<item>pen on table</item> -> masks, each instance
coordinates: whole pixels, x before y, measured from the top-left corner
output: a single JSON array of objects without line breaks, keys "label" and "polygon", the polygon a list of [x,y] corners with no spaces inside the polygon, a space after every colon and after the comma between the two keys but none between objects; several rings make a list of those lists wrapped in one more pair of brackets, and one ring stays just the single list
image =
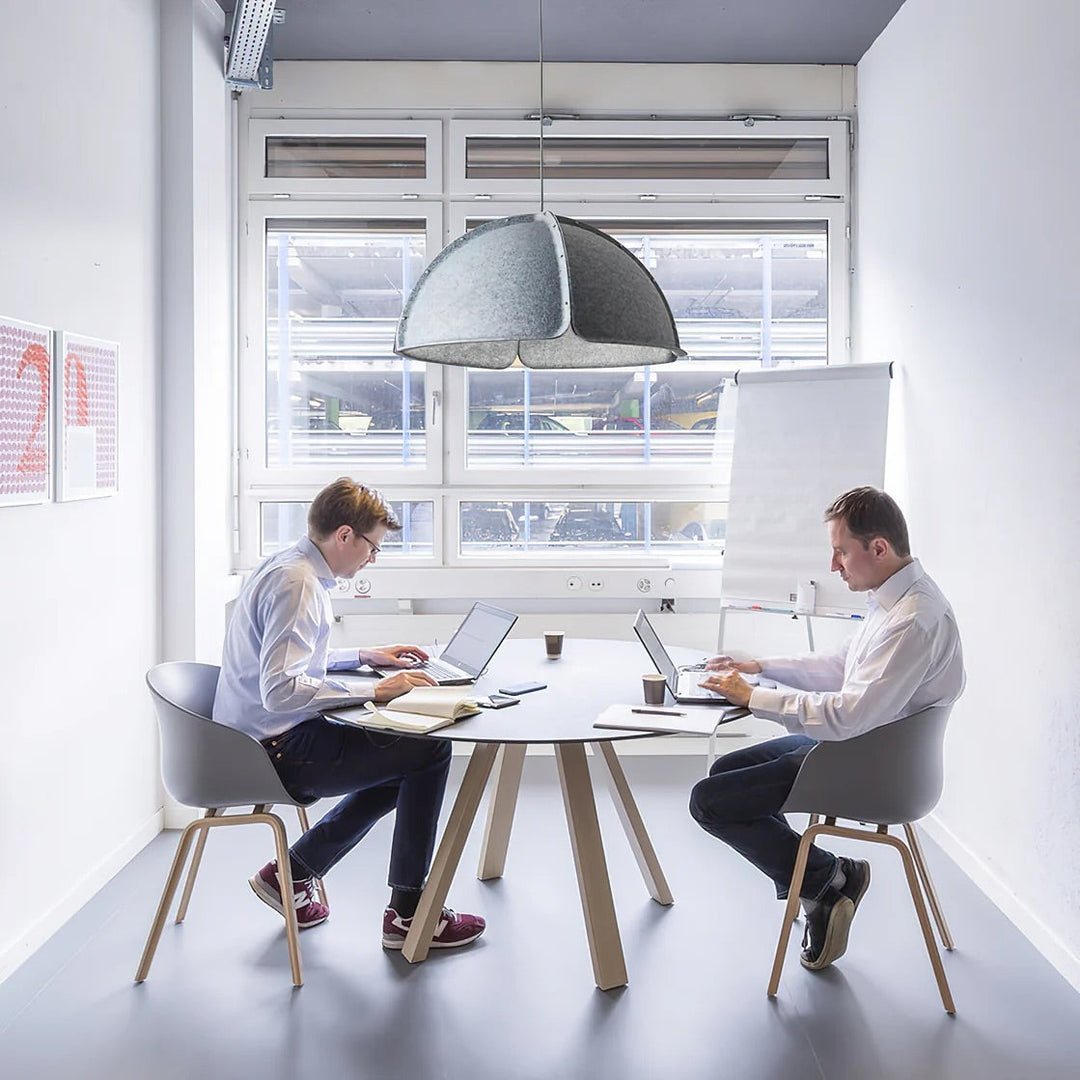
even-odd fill
[{"label": "pen on table", "polygon": [[635,708],[631,708],[631,712],[637,714],[650,714],[670,716],[687,716],[685,712],[660,708]]}]

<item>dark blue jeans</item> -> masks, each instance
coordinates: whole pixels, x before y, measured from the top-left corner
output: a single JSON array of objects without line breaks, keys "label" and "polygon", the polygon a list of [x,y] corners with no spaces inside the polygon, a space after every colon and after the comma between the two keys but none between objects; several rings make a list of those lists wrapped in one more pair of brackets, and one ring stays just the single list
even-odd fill
[{"label": "dark blue jeans", "polygon": [[376,821],[394,809],[396,813],[389,869],[389,883],[392,888],[422,889],[434,850],[437,822],[445,788],[451,754],[450,743],[439,740],[383,734],[317,716],[263,743],[286,789],[300,801],[339,795],[345,796],[290,848],[294,876],[323,876],[367,834]]},{"label": "dark blue jeans", "polygon": [[[709,776],[698,782],[691,791],[690,814],[709,833],[723,840],[774,881],[778,898],[786,899],[801,836],[788,825],[780,809],[786,801],[805,756],[816,744],[815,740],[799,735],[791,735],[726,754],[713,764]],[[837,857],[812,845],[800,894],[803,899],[817,900],[822,897],[836,869]]]}]

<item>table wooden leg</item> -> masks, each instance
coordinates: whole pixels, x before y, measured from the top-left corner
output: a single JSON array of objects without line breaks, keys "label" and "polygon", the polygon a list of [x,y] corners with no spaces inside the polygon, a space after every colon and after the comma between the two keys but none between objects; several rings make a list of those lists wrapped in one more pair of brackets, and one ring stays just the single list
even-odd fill
[{"label": "table wooden leg", "polygon": [[502,746],[496,771],[496,777],[489,808],[477,874],[479,880],[489,880],[501,877],[504,870],[527,744],[521,743],[507,743]]},{"label": "table wooden leg", "polygon": [[613,745],[609,740],[596,743],[607,769],[608,780],[616,810],[650,894],[655,901],[665,906],[673,904],[673,898],[652,844]]},{"label": "table wooden leg", "polygon": [[584,745],[556,743],[555,750],[596,985],[603,990],[627,985],[627,976]]},{"label": "table wooden leg", "polygon": [[497,743],[477,743],[473,751],[432,865],[430,873],[403,947],[403,955],[411,964],[425,960],[465,843],[472,825],[498,749]]}]

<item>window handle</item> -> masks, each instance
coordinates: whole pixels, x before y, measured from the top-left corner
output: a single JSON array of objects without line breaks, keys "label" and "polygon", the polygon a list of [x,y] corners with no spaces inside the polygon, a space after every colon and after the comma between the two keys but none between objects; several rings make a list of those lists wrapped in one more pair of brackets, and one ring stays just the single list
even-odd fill
[{"label": "window handle", "polygon": [[437,415],[441,405],[441,391],[437,389],[431,391],[430,411],[428,423],[428,427],[433,429],[437,424]]}]

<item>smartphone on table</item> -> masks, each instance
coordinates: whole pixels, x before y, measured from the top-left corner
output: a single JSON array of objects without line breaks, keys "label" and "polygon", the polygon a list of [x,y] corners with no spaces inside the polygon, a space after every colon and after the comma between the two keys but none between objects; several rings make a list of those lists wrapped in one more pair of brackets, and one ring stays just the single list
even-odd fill
[{"label": "smartphone on table", "polygon": [[518,704],[520,700],[519,698],[505,694],[497,693],[492,693],[488,695],[488,703],[477,702],[483,708],[499,709],[509,707]]}]

